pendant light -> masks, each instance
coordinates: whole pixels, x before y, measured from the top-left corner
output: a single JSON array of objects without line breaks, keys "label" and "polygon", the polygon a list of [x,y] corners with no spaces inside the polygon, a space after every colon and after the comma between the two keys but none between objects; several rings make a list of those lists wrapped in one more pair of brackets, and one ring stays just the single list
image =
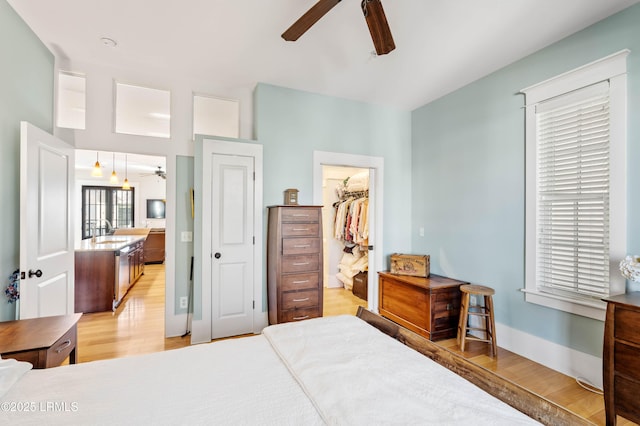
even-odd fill
[{"label": "pendant light", "polygon": [[118,184],[118,178],[115,169],[115,153],[113,153],[113,154],[112,173],[110,179],[110,183],[113,184]]},{"label": "pendant light", "polygon": [[124,178],[122,189],[125,190],[129,190],[131,189],[129,184],[128,177],[128,169],[127,171],[128,165],[127,160],[127,156],[125,153],[125,180]]},{"label": "pendant light", "polygon": [[99,162],[99,152],[96,152],[96,162],[93,169],[92,170],[91,175],[94,177],[102,177],[102,171],[101,166]]}]

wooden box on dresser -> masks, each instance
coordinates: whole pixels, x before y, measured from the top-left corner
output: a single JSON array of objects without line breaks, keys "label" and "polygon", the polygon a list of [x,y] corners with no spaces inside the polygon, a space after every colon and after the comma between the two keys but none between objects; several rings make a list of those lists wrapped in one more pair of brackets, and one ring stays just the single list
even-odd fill
[{"label": "wooden box on dresser", "polygon": [[614,296],[604,299],[607,303],[607,307],[604,336],[603,367],[603,375],[604,395],[607,425],[615,425],[617,414],[632,421],[640,424],[640,403],[638,399],[640,395],[640,291]]},{"label": "wooden box on dresser", "polygon": [[385,272],[379,272],[379,310],[381,315],[433,341],[456,336],[461,300],[460,285],[468,283],[433,274],[426,278],[402,275],[396,275]]},{"label": "wooden box on dresser", "polygon": [[322,316],[323,304],[323,266],[322,235],[322,217],[321,206],[269,206],[267,254],[267,276],[269,319],[270,324],[274,324],[300,320]]}]

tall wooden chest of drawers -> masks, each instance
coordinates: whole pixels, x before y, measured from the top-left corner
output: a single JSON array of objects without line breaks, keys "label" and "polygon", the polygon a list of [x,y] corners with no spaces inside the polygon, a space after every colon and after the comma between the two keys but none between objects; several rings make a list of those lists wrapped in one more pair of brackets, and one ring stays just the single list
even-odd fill
[{"label": "tall wooden chest of drawers", "polygon": [[433,274],[426,278],[401,275],[394,275],[387,272],[379,272],[379,295],[380,299],[379,310],[381,315],[433,341],[456,336],[461,300],[460,285],[468,283]]},{"label": "tall wooden chest of drawers", "polygon": [[615,425],[617,414],[632,421],[640,424],[640,404],[637,399],[640,394],[640,291],[614,296],[604,299],[607,303],[607,309],[604,336],[603,367],[603,381],[606,416],[606,425]]},{"label": "tall wooden chest of drawers", "polygon": [[267,276],[269,319],[270,324],[302,320],[322,316],[323,304],[323,266],[322,217],[321,206],[270,206],[268,222],[267,265]]}]

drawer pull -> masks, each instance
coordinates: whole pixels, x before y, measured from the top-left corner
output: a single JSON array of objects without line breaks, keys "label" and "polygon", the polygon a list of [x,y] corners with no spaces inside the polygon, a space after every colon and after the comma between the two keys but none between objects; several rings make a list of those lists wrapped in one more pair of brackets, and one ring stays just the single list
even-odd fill
[{"label": "drawer pull", "polygon": [[293,231],[309,231],[309,228],[293,228]]},{"label": "drawer pull", "polygon": [[293,216],[296,217],[309,217],[309,215],[307,214],[294,213]]},{"label": "drawer pull", "polygon": [[309,297],[301,299],[293,299],[293,302],[301,302],[308,301],[309,299]]},{"label": "drawer pull", "polygon": [[307,248],[312,246],[309,244],[305,244],[307,245],[294,245],[294,248]]},{"label": "drawer pull", "polygon": [[309,318],[309,316],[307,315],[300,317],[293,317],[293,320],[303,320]]},{"label": "drawer pull", "polygon": [[307,283],[310,281],[308,280],[301,280],[297,281],[293,281],[292,283],[295,284],[302,284]]},{"label": "drawer pull", "polygon": [[61,346],[56,349],[57,354],[58,353],[60,353],[64,350],[70,346],[71,346],[71,340],[67,339],[67,340],[63,342]]},{"label": "drawer pull", "polygon": [[293,263],[293,266],[305,266],[311,264],[308,262],[301,262],[297,263]]}]

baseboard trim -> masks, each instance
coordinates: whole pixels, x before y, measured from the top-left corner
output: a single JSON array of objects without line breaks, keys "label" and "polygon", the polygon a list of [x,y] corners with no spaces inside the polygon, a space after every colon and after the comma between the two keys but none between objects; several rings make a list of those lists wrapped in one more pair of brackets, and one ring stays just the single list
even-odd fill
[{"label": "baseboard trim", "polygon": [[268,312],[255,312],[254,315],[254,322],[253,333],[256,334],[261,334],[263,329],[269,325],[268,314]]},{"label": "baseboard trim", "polygon": [[564,374],[574,378],[579,377],[585,379],[590,383],[602,390],[603,378],[602,359],[543,339],[496,322],[496,333],[498,346]]},{"label": "baseboard trim", "polygon": [[180,314],[169,317],[165,317],[165,336],[166,338],[182,336],[186,331],[188,327],[187,322],[187,315],[185,312],[184,314]]}]

